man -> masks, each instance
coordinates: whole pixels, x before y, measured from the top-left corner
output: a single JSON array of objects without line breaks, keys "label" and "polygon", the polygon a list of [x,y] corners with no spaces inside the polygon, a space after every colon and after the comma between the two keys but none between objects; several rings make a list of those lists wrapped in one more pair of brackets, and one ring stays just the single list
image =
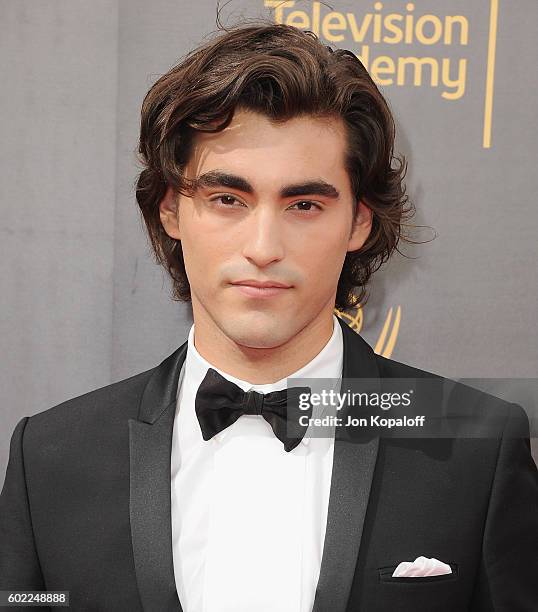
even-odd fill
[{"label": "man", "polygon": [[[232,28],[195,51],[153,85],[143,104],[140,143],[143,170],[137,184],[137,197],[157,259],[170,273],[176,300],[192,300],[193,323],[186,342],[155,368],[20,420],[13,434],[8,468],[0,505],[0,588],[6,590],[67,590],[74,610],[335,612],[370,611],[535,610],[538,603],[535,575],[538,528],[538,480],[529,445],[528,419],[520,407],[471,390],[458,390],[481,423],[486,411],[501,419],[497,437],[404,439],[368,435],[355,438],[333,430],[331,436],[290,435],[291,405],[282,413],[282,394],[289,378],[319,380],[427,378],[435,375],[376,355],[368,344],[333,314],[362,300],[369,275],[395,250],[407,212],[402,163],[393,168],[394,125],[388,107],[361,63],[350,52],[329,50],[313,36],[288,26],[263,24]],[[438,572],[415,573],[422,556]]]}]

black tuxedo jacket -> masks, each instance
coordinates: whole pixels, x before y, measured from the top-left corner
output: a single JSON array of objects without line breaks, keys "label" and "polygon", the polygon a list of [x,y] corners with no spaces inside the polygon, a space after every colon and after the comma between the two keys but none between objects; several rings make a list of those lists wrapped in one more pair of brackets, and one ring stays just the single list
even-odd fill
[{"label": "black tuxedo jacket", "polygon": [[[506,427],[494,439],[392,439],[374,437],[360,442],[336,438],[326,535],[313,612],[454,612],[471,611],[535,612],[538,608],[538,475],[530,450],[528,418],[521,407],[479,392],[478,410],[497,411]],[[36,415],[22,418],[13,432],[5,482],[0,499],[0,589],[68,590],[73,611],[181,612],[173,574],[170,508],[171,504],[170,457],[178,378],[186,354],[187,342],[155,368],[65,402]],[[362,338],[341,321],[344,343],[344,378],[417,377],[434,375],[377,355]],[[419,555],[437,558],[452,565],[453,574],[418,578],[391,578],[394,568],[402,561],[414,560]],[[520,428],[522,437],[516,438],[506,428]]]}]

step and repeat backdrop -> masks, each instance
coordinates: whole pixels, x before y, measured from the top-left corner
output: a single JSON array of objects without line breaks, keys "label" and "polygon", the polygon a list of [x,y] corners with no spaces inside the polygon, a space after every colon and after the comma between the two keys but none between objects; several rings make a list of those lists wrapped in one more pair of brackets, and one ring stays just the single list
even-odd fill
[{"label": "step and repeat backdrop", "polygon": [[[168,279],[152,259],[134,196],[134,184],[139,167],[135,157],[142,99],[154,81],[218,29],[216,1],[155,0],[151,1],[1,0],[0,49],[3,88],[0,151],[3,179],[0,184],[2,243],[3,426],[0,431],[0,482],[6,470],[10,432],[22,416],[35,414],[65,400],[153,367],[184,341],[192,321],[190,307],[170,300]],[[354,51],[389,102],[397,125],[396,152],[408,158],[407,191],[417,210],[413,223],[424,227],[414,235],[427,243],[406,245],[371,280],[367,304],[351,312],[338,313],[382,355],[452,378],[503,379],[499,392],[531,408],[536,399],[532,382],[538,371],[538,206],[536,202],[538,72],[536,68],[538,4],[535,0],[383,0],[334,0],[330,2],[256,0],[220,2],[219,20],[225,27],[256,16],[315,32],[326,44]]]}]

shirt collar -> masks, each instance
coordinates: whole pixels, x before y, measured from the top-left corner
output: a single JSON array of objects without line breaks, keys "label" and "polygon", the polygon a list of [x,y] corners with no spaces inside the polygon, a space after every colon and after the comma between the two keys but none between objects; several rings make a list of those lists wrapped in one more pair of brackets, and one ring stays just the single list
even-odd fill
[{"label": "shirt collar", "polygon": [[[264,393],[285,389],[287,385],[287,378],[314,378],[318,379],[327,378],[337,379],[341,377],[343,361],[343,345],[342,330],[336,317],[333,313],[333,332],[327,343],[313,359],[293,373],[273,383],[261,384],[253,384],[238,378],[214,366],[199,354],[194,344],[195,324],[189,329],[187,353],[184,368],[183,380],[187,379],[192,388],[197,389],[204,378],[209,368],[213,368],[222,376],[235,384],[245,391],[253,390]],[[230,428],[226,428],[213,437],[219,442],[223,442]],[[310,438],[305,435],[300,442],[306,446],[310,443]],[[180,384],[184,383],[180,379]]]}]

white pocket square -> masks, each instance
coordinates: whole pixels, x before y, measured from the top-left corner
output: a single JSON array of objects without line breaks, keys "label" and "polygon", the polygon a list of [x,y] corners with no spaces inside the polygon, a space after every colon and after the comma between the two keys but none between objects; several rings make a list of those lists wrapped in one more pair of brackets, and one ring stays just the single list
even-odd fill
[{"label": "white pocket square", "polygon": [[393,572],[392,577],[415,577],[440,575],[453,573],[451,567],[447,564],[434,558],[427,558],[423,556],[418,556],[414,562],[406,561],[400,563]]}]

